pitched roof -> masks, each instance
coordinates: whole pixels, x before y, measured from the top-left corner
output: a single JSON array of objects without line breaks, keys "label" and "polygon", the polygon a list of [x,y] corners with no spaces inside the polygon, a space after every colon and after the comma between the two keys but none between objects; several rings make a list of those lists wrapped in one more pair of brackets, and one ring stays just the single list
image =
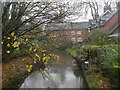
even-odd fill
[{"label": "pitched roof", "polygon": [[97,21],[93,19],[91,20],[89,20],[89,24],[91,25],[91,29],[92,29],[103,26],[118,12],[118,10],[114,11],[111,11],[111,12],[108,10],[102,14],[97,20]]},{"label": "pitched roof", "polygon": [[88,28],[88,24],[89,26],[88,22],[82,22],[76,23],[71,22],[64,24],[60,23],[49,28],[51,30],[87,30]]},{"label": "pitched roof", "polygon": [[104,25],[115,15],[118,11],[117,9],[116,11],[112,11],[106,14],[101,17],[101,20],[106,20],[106,23],[105,21]]},{"label": "pitched roof", "polygon": [[72,23],[72,29],[82,29],[80,30],[84,29],[82,30],[87,29],[88,29],[88,22],[83,22],[79,23]]}]

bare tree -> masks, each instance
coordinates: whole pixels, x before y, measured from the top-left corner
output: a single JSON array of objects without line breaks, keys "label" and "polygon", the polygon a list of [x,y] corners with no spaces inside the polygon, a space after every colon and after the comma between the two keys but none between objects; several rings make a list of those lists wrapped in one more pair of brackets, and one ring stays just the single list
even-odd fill
[{"label": "bare tree", "polygon": [[[9,47],[8,49],[7,44],[11,44],[14,42],[13,39],[8,40],[6,37],[11,37],[11,33],[14,32],[17,37],[21,37],[21,36],[29,34],[33,31],[38,27],[42,27],[51,23],[58,22],[62,22],[63,18],[66,16],[67,12],[68,11],[64,9],[65,5],[61,3],[53,2],[48,2],[44,1],[46,2],[6,2],[2,3],[2,8],[3,6],[2,13],[2,29],[3,51],[3,57],[5,60],[4,56],[8,56],[5,54],[7,50],[11,50],[15,48],[11,47]],[[42,29],[38,29],[39,33],[45,32],[46,31]],[[36,34],[35,31],[34,34]]]},{"label": "bare tree", "polygon": [[41,1],[43,2],[3,2],[2,5],[2,31],[3,49],[3,57],[5,60],[4,56],[8,56],[6,54],[7,50],[11,50],[11,53],[14,48],[12,47],[7,47],[7,43],[8,44],[12,45],[15,41],[13,39],[9,39],[8,41],[7,37],[11,37],[11,33],[13,33],[14,31],[16,37],[21,38],[23,38],[24,35],[31,35],[31,38],[37,39],[39,40],[43,38],[47,38],[48,35],[49,37],[49,32],[47,28],[49,26],[52,24],[60,23],[65,21],[65,17],[69,17],[69,15],[74,15],[76,10],[75,6],[71,6],[71,5],[67,3],[57,2]]},{"label": "bare tree", "polygon": [[116,2],[117,9],[120,9],[120,1],[118,2]]},{"label": "bare tree", "polygon": [[92,1],[88,2],[88,4],[91,10],[91,14],[94,20],[95,19],[96,19],[95,15],[98,14],[98,8],[99,10],[98,6],[98,2],[94,0],[90,0]]}]

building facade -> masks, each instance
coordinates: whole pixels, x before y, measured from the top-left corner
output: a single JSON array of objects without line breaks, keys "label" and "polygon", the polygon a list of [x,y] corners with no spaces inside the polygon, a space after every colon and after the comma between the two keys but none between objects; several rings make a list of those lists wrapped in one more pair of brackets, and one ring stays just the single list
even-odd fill
[{"label": "building facade", "polygon": [[104,13],[96,19],[89,20],[89,29],[94,30],[92,29],[101,28],[103,30],[105,30],[109,32],[111,34],[109,35],[115,34],[119,34],[120,32],[120,9],[118,9],[114,11],[113,12],[110,6],[105,6],[104,9]]},{"label": "building facade", "polygon": [[82,42],[86,40],[88,40],[88,32],[89,34],[88,29],[88,22],[74,23],[70,23],[72,22],[65,24],[67,25],[60,24],[62,25],[58,25],[56,29],[55,28],[50,30],[53,30],[53,33],[57,36],[59,40],[72,41],[78,42]]},{"label": "building facade", "polygon": [[95,16],[96,18],[88,20],[90,21],[88,22],[81,22],[77,23],[79,22],[73,23],[74,22],[69,22],[65,24],[60,23],[52,27],[50,27],[50,30],[52,30],[53,34],[57,36],[59,40],[70,41],[80,42],[87,41],[88,39],[88,35],[90,31],[95,29],[100,28],[103,30],[104,30],[108,31],[110,35],[119,34],[120,34],[120,9],[118,9],[114,11],[112,11],[111,6],[104,6],[104,12],[103,14],[99,16],[98,12]]}]

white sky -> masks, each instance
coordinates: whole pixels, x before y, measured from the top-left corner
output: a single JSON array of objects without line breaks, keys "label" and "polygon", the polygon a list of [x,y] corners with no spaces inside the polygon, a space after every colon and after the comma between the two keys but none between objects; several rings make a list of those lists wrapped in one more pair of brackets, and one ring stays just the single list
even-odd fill
[{"label": "white sky", "polygon": [[[82,21],[88,21],[89,19],[92,19],[91,13],[89,9],[88,14],[85,17],[79,17],[78,19],[72,22],[82,22]],[[99,3],[99,15],[103,14],[103,8],[104,8],[104,1],[108,1],[108,0],[95,0],[96,1]],[[64,2],[80,2],[80,1],[89,1],[89,0],[64,0]],[[115,2],[120,1],[120,0],[109,0],[110,1],[113,3],[111,5],[113,10],[115,9]],[[73,18],[75,17],[75,16]],[[61,0],[62,1],[62,0]],[[94,0],[93,0],[94,1]]]},{"label": "white sky", "polygon": [[[74,21],[74,22],[82,22],[82,21],[88,21],[89,19],[92,19],[92,16],[91,16],[90,10],[88,11],[89,13],[85,17],[79,17],[77,20]],[[95,1],[99,2],[100,4],[99,4],[100,6],[99,6],[99,15],[101,15],[103,13],[104,1],[108,1],[108,0],[95,0]],[[76,2],[77,3],[81,1],[85,1],[85,2],[90,0],[47,0],[47,1],[59,1],[59,2],[69,2],[69,3],[73,3]],[[114,7],[115,6],[115,2],[120,1],[120,0],[109,0],[109,1],[112,1],[112,7]],[[24,1],[33,1],[33,0],[13,0],[14,2],[17,2],[17,1],[23,1],[24,2]],[[1,0],[2,2],[11,1],[11,0]],[[42,0],[34,0],[34,1],[42,1]],[[76,16],[73,16],[74,19]],[[43,0],[44,2],[45,0]],[[93,0],[94,1],[94,0]]]}]

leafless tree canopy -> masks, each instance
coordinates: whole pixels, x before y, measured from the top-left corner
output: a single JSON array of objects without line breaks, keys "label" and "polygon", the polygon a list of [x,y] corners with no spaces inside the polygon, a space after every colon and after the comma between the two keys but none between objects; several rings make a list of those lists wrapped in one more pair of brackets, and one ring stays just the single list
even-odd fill
[{"label": "leafless tree canopy", "polygon": [[[30,3],[24,2],[6,2],[4,3],[3,4],[3,12],[2,16],[3,28],[3,35],[6,35],[14,31],[15,32],[19,32],[20,34],[18,35],[22,35],[32,30],[42,24],[47,24],[54,21],[59,19],[60,21],[62,17],[63,19],[65,15],[65,11],[66,12],[63,8],[65,7],[61,4],[48,2],[34,2],[36,3],[28,2]],[[25,28],[25,27],[28,23],[29,25],[29,27]]]}]

